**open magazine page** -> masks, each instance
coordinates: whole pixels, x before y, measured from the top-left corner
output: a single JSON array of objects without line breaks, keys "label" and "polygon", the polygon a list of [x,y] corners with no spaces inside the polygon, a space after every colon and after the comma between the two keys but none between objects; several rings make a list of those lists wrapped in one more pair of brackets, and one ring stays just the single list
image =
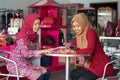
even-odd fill
[{"label": "open magazine page", "polygon": [[53,54],[59,54],[61,50],[66,50],[68,49],[64,46],[58,46],[60,47],[52,48]]},{"label": "open magazine page", "polygon": [[60,46],[55,48],[52,48],[53,53],[56,54],[60,53],[60,51],[62,51],[70,49],[76,50],[79,49],[77,46],[73,46],[73,45],[69,47],[64,46]]}]

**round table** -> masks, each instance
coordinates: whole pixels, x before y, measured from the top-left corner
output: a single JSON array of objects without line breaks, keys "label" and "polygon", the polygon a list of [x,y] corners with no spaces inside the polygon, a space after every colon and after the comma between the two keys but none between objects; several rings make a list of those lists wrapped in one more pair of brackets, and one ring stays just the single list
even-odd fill
[{"label": "round table", "polygon": [[64,57],[66,58],[66,63],[65,74],[66,72],[65,77],[66,79],[64,80],[69,80],[69,61],[70,57],[74,57],[83,56],[90,56],[90,54],[46,54],[44,55],[51,56]]}]

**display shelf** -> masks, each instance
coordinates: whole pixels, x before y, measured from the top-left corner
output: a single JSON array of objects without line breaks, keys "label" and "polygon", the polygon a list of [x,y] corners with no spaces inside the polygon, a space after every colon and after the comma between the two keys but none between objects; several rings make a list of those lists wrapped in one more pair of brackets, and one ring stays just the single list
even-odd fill
[{"label": "display shelf", "polygon": [[[41,0],[39,1],[34,3],[27,7],[32,8],[37,8],[38,11],[37,11],[40,16],[42,19],[42,23],[40,27],[40,38],[41,48],[44,48],[45,49],[49,47],[48,46],[51,46],[50,48],[53,47],[60,46],[59,43],[60,42],[59,39],[59,30],[67,27],[65,26],[63,26],[61,22],[62,22],[62,17],[59,11],[59,9],[64,7],[64,5],[58,3],[53,0],[49,0],[41,1]],[[46,67],[51,71],[64,70],[65,68],[65,66],[63,65],[59,65],[59,57],[52,57],[51,64],[50,66],[43,66]],[[52,40],[51,42],[50,36],[52,36]],[[44,47],[45,46],[47,46],[48,47]],[[45,63],[44,60],[43,62]],[[49,35],[49,39],[48,37]],[[46,3],[43,3],[44,2]]]},{"label": "display shelf", "polygon": [[79,11],[84,5],[85,4],[76,3],[73,3],[69,4],[64,4],[65,8],[66,7],[65,11],[63,11],[63,19],[66,20],[62,23],[68,26],[67,33],[67,42],[71,42],[72,41],[74,37],[73,38],[74,34],[71,28],[71,20],[74,15],[78,13],[78,9]]},{"label": "display shelf", "polygon": [[[120,41],[120,37],[110,37],[100,36],[100,40],[103,46],[104,51],[106,55],[108,55],[111,60],[115,60],[115,59],[119,58],[120,54],[119,55],[120,51],[120,44],[119,46]],[[115,62],[117,63],[113,64],[113,68],[116,70],[119,70],[120,69],[120,65],[119,62]]]},{"label": "display shelf", "polygon": [[101,36],[99,37],[101,42],[101,43],[104,50],[107,55],[111,56],[113,52],[119,51],[120,47],[119,42],[120,44],[120,37],[111,37]]},{"label": "display shelf", "polygon": [[111,39],[120,40],[120,37],[112,37],[100,36],[100,40],[105,39]]},{"label": "display shelf", "polygon": [[98,26],[96,24],[96,12],[95,8],[91,7],[84,7],[80,9],[79,8],[78,13],[82,13],[81,12],[85,14],[87,17],[92,26],[94,27]]},{"label": "display shelf", "polygon": [[[67,29],[66,36],[67,34],[66,39],[67,37],[67,42],[72,42],[73,38],[74,40],[74,35],[73,31],[71,27],[71,20],[75,14],[77,14],[80,9],[83,8],[84,4],[78,3],[68,3],[70,4],[65,4],[63,5],[67,8],[65,10],[64,8],[63,14],[64,15],[62,15],[64,20],[63,24],[66,25],[67,25],[68,28]],[[70,59],[70,63],[74,63],[75,61],[75,57],[73,58],[72,56]],[[65,58],[61,58],[62,63],[63,61],[64,59],[65,61]]]},{"label": "display shelf", "polygon": [[[102,2],[104,3],[99,2],[97,3],[90,3],[90,7],[94,7],[96,10],[96,19],[97,29],[99,33],[99,36],[105,36],[104,32],[105,33],[104,31],[107,27],[107,23],[110,22],[114,23],[114,30],[117,26],[117,22],[118,18],[117,20],[118,16],[118,13],[117,15],[118,9],[118,3],[116,2],[104,2],[106,3]],[[112,6],[110,5],[114,5],[114,7]]]},{"label": "display shelf", "polygon": [[40,25],[40,28],[52,28],[50,29],[55,28],[66,28],[66,26],[62,25],[56,25],[52,24],[54,25]]}]

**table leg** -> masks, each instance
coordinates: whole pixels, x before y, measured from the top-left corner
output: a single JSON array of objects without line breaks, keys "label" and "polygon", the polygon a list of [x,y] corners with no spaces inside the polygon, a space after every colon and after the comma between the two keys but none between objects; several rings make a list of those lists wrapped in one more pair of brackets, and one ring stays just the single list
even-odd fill
[{"label": "table leg", "polygon": [[69,57],[66,57],[66,73],[65,71],[66,75],[65,78],[67,79],[65,80],[69,80]]}]

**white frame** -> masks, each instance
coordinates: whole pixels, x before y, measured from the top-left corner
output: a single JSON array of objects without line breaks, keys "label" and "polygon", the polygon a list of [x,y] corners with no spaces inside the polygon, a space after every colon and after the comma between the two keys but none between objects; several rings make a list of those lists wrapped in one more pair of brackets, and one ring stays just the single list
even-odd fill
[{"label": "white frame", "polygon": [[[5,76],[7,76],[7,80],[8,80],[9,76],[13,77],[17,77],[17,80],[19,80],[20,77],[24,77],[21,75],[19,75],[17,66],[16,62],[7,58],[0,54],[0,58],[7,61],[11,62],[15,65],[16,75],[15,75],[8,73],[9,74],[0,73],[0,75]],[[13,54],[11,52],[3,50],[0,50],[1,53],[2,51],[4,55],[4,53]],[[0,66],[2,66],[1,64]],[[6,63],[6,62],[5,61],[5,63]],[[7,68],[7,65],[6,66]]]}]

